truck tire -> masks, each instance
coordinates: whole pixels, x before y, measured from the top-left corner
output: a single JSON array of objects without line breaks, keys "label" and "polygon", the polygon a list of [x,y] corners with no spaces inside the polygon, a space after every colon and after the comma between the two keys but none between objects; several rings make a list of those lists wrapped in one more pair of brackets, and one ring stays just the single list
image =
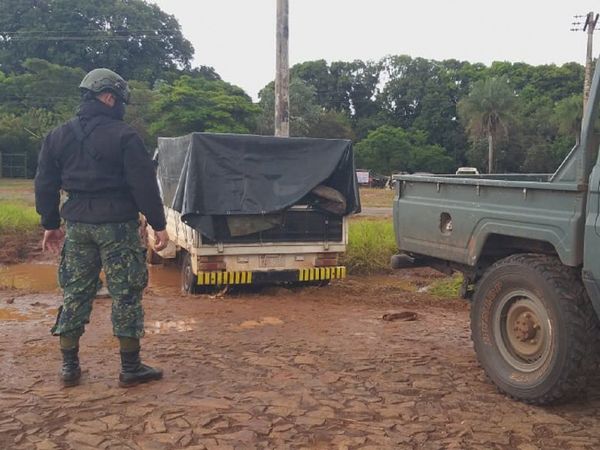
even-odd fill
[{"label": "truck tire", "polygon": [[149,245],[147,248],[146,257],[146,262],[151,265],[160,265],[164,263],[164,261],[162,257]]},{"label": "truck tire", "polygon": [[576,395],[585,385],[596,364],[595,347],[598,337],[598,321],[590,301],[575,268],[565,267],[557,257],[533,254],[518,254],[506,258],[493,265],[484,275],[476,287],[471,308],[471,324],[472,338],[478,359],[488,376],[501,392],[524,402],[538,405],[547,404]]},{"label": "truck tire", "polygon": [[181,261],[182,259],[181,270],[181,288],[182,292],[190,294],[195,294],[199,293],[199,289],[197,283],[197,278],[193,271],[192,265],[192,261],[190,253],[182,250]]}]

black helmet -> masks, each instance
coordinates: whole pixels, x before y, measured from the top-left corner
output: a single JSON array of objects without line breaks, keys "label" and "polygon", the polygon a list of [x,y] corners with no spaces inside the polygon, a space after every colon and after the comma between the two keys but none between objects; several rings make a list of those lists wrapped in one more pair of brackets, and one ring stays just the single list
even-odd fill
[{"label": "black helmet", "polygon": [[114,94],[125,103],[129,103],[130,97],[130,91],[127,82],[118,74],[106,68],[99,68],[91,71],[84,77],[79,87],[81,89],[93,92],[95,94],[100,94],[101,92],[108,91]]}]

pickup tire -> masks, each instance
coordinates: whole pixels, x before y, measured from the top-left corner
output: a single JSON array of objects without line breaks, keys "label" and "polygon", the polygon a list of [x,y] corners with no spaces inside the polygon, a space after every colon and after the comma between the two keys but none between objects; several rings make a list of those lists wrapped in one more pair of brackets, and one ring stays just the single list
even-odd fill
[{"label": "pickup tire", "polygon": [[594,348],[598,338],[598,320],[575,268],[565,267],[557,257],[533,254],[516,254],[501,260],[488,269],[476,287],[471,308],[471,324],[472,338],[477,356],[486,373],[500,391],[516,399],[533,404],[547,404],[575,395],[585,387],[588,377],[597,365]]}]

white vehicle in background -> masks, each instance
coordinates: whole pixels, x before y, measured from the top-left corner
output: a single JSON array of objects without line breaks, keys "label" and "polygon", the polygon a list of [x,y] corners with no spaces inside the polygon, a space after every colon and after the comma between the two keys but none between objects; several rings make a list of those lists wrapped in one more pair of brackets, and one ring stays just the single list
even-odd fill
[{"label": "white vehicle in background", "polygon": [[480,173],[477,168],[473,167],[461,167],[457,169],[456,174],[457,175],[480,175]]}]

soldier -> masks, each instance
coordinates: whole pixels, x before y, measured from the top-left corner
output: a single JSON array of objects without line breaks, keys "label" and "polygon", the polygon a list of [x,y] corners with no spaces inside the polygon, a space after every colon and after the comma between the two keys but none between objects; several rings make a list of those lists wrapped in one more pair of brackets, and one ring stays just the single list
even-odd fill
[{"label": "soldier", "polygon": [[[138,232],[139,212],[143,213],[155,234],[155,250],[162,250],[168,243],[164,211],[156,179],[154,166],[139,135],[123,121],[125,106],[129,101],[130,93],[127,83],[121,76],[107,69],[95,69],[86,75],[80,85],[82,101],[76,117],[51,131],[44,140],[40,154],[35,182],[36,208],[45,231],[42,245],[44,250],[58,252],[64,238],[58,276],[65,297],[51,334],[59,336],[63,362],[61,374],[64,387],[78,385],[81,375],[78,354],[79,340],[89,319],[101,268],[105,271],[108,289],[112,298],[112,316],[113,334],[119,339],[121,359],[120,385],[126,387],[162,378],[162,371],[142,364],[140,358],[140,338],[144,335],[142,294],[148,279],[145,254]],[[59,212],[60,189],[69,196]],[[61,215],[66,221],[66,238],[61,228]]]}]

